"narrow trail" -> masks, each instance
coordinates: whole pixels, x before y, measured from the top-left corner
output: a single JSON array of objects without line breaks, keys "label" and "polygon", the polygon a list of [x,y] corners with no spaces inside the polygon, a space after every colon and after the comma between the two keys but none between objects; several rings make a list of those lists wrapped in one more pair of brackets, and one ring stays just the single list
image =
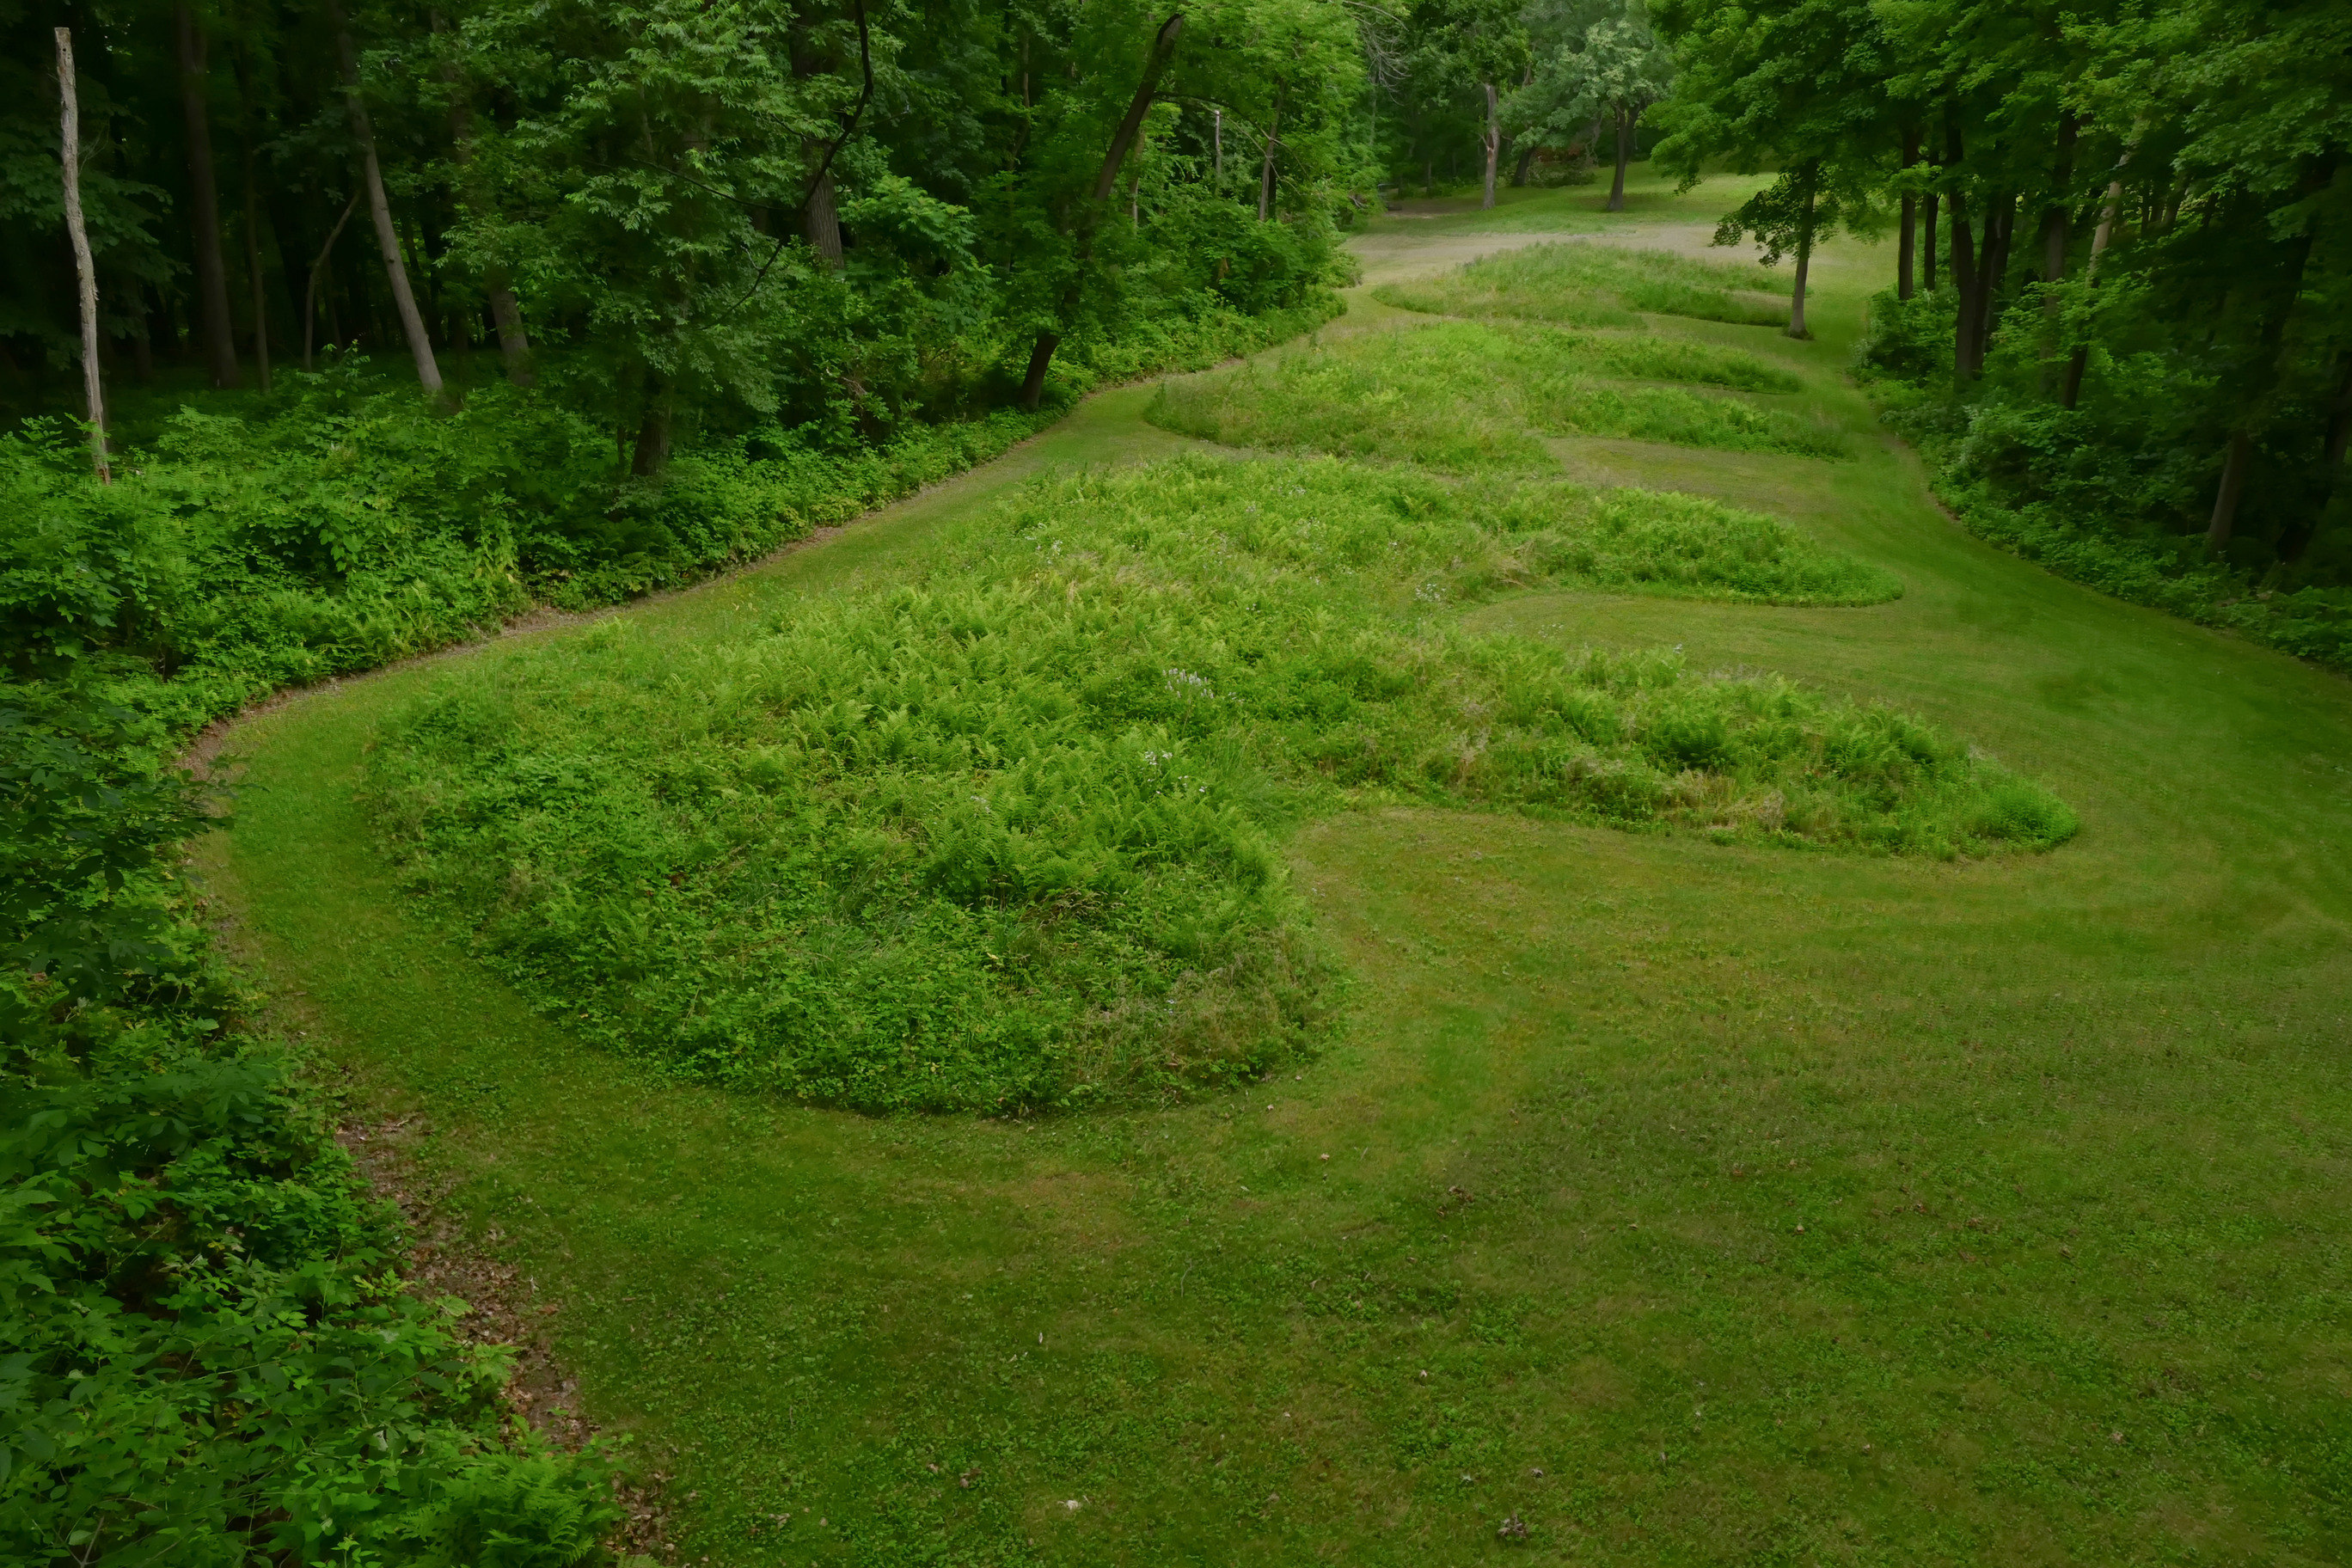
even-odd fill
[{"label": "narrow trail", "polygon": [[[1715,845],[1470,813],[1359,810],[1310,824],[1289,847],[1295,885],[1361,984],[1349,1035],[1311,1071],[1176,1110],[1032,1121],[858,1117],[687,1083],[582,1045],[501,985],[421,912],[378,856],[354,785],[379,724],[437,680],[496,681],[514,651],[584,629],[553,623],[297,696],[240,719],[226,736],[248,790],[198,859],[239,950],[461,1239],[513,1269],[590,1418],[636,1436],[645,1468],[667,1475],[679,1553],[712,1563],[1457,1563],[1508,1552],[1496,1521],[1516,1515],[1561,1560],[1986,1563],[2328,1562],[2352,1548],[2323,1479],[2352,1431],[2352,1312],[2339,1289],[2352,1132],[2352,687],[2288,659],[2093,595],[1973,542],[1948,522],[1842,370],[1885,252],[1841,244],[1816,267],[1815,342],[1696,321],[1661,328],[1785,364],[1858,452],[1849,462],[1569,437],[1555,450],[1587,480],[1691,489],[1770,512],[1905,580],[1902,598],[1869,608],[1792,609],[1553,590],[1502,595],[1465,620],[1563,645],[1680,646],[1696,668],[1763,669],[1916,711],[2054,787],[2083,814],[2082,837],[2048,857],[1949,865]],[[1197,445],[1142,423],[1145,386],[1113,389],[993,464],[740,572],[612,614],[637,637],[719,637],[770,622],[802,598],[878,581],[929,532],[1054,465],[1144,461]],[[1714,195],[1647,189],[1623,223],[1580,211],[1565,236],[1694,251],[1710,230]],[[1387,230],[1360,242],[1369,287],[1554,235]],[[1345,331],[1410,325],[1360,289]]]}]

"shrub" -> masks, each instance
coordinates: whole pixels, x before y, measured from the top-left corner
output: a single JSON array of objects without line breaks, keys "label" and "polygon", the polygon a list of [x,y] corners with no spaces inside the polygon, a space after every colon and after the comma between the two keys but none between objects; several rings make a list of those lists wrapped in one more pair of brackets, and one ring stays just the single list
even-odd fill
[{"label": "shrub", "polygon": [[402,1291],[396,1218],[370,1197],[283,1051],[244,1024],[245,998],[187,918],[170,858],[203,809],[191,783],[156,764],[153,726],[46,689],[0,692],[0,847],[7,893],[0,912],[0,1019],[7,1043],[0,1078],[0,1556],[17,1563],[286,1562],[583,1564],[616,1516],[603,1458],[553,1455],[501,1415],[502,1355],[459,1340],[446,1307]]}]

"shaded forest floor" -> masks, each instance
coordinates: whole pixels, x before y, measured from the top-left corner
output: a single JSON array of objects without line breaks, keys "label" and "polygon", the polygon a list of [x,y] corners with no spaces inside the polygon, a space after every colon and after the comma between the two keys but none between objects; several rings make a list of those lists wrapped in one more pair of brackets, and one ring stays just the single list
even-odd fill
[{"label": "shaded forest floor", "polygon": [[[1474,624],[1573,646],[1681,647],[1697,668],[1765,669],[1917,713],[2053,788],[2082,815],[2080,838],[2050,855],[1930,865],[1412,808],[1348,812],[1310,825],[1289,846],[1291,875],[1358,984],[1343,1038],[1297,1076],[1175,1110],[1023,1121],[860,1117],[678,1083],[585,1047],[535,1015],[400,895],[353,794],[379,722],[449,664],[320,689],[248,720],[225,739],[246,780],[237,822],[200,856],[244,956],[436,1191],[442,1220],[518,1271],[588,1416],[636,1436],[642,1468],[666,1476],[682,1558],[723,1564],[1393,1563],[2321,1563],[2346,1554],[2352,1367],[2342,1281],[2352,1100],[2352,686],[2293,661],[2067,584],[1962,535],[1843,374],[1864,301],[1890,268],[1886,248],[1839,245],[1816,265],[1811,343],[1760,328],[1661,319],[1657,331],[1747,349],[1801,378],[1800,401],[1851,437],[1853,461],[1563,437],[1551,448],[1576,478],[1697,492],[1777,515],[1905,582],[1900,599],[1864,608],[1788,608],[1546,590],[1465,610]],[[1045,470],[1203,449],[1142,421],[1150,387],[1108,391],[1002,460],[740,574],[625,611],[648,637],[709,638],[890,573],[931,531]],[[1729,181],[1678,197],[1643,179],[1626,216],[1583,185],[1479,216],[1379,224],[1358,244],[1368,278],[1325,338],[1426,321],[1371,300],[1370,289],[1546,237],[1701,251]],[[517,646],[579,634],[561,626],[472,654],[486,679]]]}]

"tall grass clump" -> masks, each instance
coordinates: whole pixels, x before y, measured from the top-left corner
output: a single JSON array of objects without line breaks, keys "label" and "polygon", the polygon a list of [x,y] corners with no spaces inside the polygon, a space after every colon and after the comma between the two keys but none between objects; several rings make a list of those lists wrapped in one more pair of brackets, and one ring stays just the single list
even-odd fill
[{"label": "tall grass clump", "polygon": [[523,991],[585,1032],[680,1071],[852,1107],[994,1110],[1161,1098],[1269,1072],[1314,1050],[1334,1007],[1335,979],[1288,885],[1279,844],[1302,817],[1364,798],[1532,810],[1584,822],[1875,851],[1954,855],[2053,845],[2073,826],[2063,805],[1906,717],[1831,700],[1777,679],[1694,671],[1675,656],[1577,653],[1459,632],[1444,607],[1517,584],[1579,577],[1702,593],[1862,593],[1879,584],[1777,528],[1699,501],[1488,480],[1462,484],[1321,460],[1235,463],[1199,456],[1139,470],[1045,479],[933,542],[897,584],[804,602],[767,627],[718,642],[673,647],[614,624],[450,674],[394,721],[371,756],[366,794],[409,886],[436,899]]},{"label": "tall grass clump", "polygon": [[1789,293],[1789,281],[1774,272],[1749,266],[1706,261],[1655,248],[1632,249],[1590,241],[1530,246],[1489,256],[1433,279],[1381,285],[1371,290],[1376,300],[1423,313],[1483,318],[1507,318],[1575,326],[1633,325],[1637,312],[1665,314],[1732,323],[1786,326],[1789,305],[1758,295]]},{"label": "tall grass clump", "polygon": [[1414,463],[1449,474],[1487,469],[1542,470],[1558,467],[1542,437],[1569,435],[1624,437],[1704,447],[1834,458],[1848,454],[1845,438],[1832,428],[1787,410],[1679,386],[1639,384],[1669,380],[1759,390],[1781,390],[1795,384],[1750,354],[1673,339],[1600,337],[1544,331],[1507,333],[1474,322],[1443,322],[1400,331],[1365,333],[1162,385],[1146,416],[1166,428],[1230,445]]}]

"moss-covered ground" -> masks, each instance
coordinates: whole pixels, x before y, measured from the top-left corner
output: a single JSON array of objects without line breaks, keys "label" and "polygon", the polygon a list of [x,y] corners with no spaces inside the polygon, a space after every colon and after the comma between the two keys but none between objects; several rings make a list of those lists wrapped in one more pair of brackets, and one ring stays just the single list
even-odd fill
[{"label": "moss-covered ground", "polygon": [[[667,1478],[684,1561],[731,1563],[2328,1563],[2352,1552],[2352,1374],[2344,1270],[2352,1231],[2352,686],[2288,659],[2067,584],[1960,534],[1841,373],[1886,250],[1839,245],[1816,266],[1811,343],[1759,327],[1675,321],[1659,329],[1756,355],[1800,378],[1800,401],[1851,440],[1853,461],[1568,437],[1548,446],[1573,479],[1689,490],[1772,514],[1903,581],[1900,598],[1858,608],[1771,605],[1548,586],[1461,610],[1468,626],[1576,646],[1679,647],[1696,667],[1759,669],[1913,712],[2056,791],[2084,826],[2056,852],[1976,860],[1869,858],[1398,805],[1318,816],[1286,844],[1292,883],[1356,984],[1340,1038],[1312,1066],[1173,1109],[1024,1119],[859,1115],[665,1078],[549,1024],[399,891],[356,795],[384,720],[441,677],[429,664],[315,692],[247,721],[229,739],[247,781],[237,820],[202,857],[237,942],[383,1137],[404,1140],[447,1212],[538,1291],[583,1406]],[[739,577],[625,611],[642,639],[709,640],[891,573],[930,535],[1051,467],[1167,457],[1193,444],[1144,423],[1145,387],[1110,392],[999,462]],[[1628,219],[1601,217],[1594,186],[1540,197],[1556,230],[1696,252],[1727,196],[1638,184]],[[1361,243],[1375,286],[1546,232],[1531,199],[1482,242],[1475,216],[1381,225]],[[1425,321],[1363,299],[1326,337]],[[531,637],[463,653],[493,677]]]}]

